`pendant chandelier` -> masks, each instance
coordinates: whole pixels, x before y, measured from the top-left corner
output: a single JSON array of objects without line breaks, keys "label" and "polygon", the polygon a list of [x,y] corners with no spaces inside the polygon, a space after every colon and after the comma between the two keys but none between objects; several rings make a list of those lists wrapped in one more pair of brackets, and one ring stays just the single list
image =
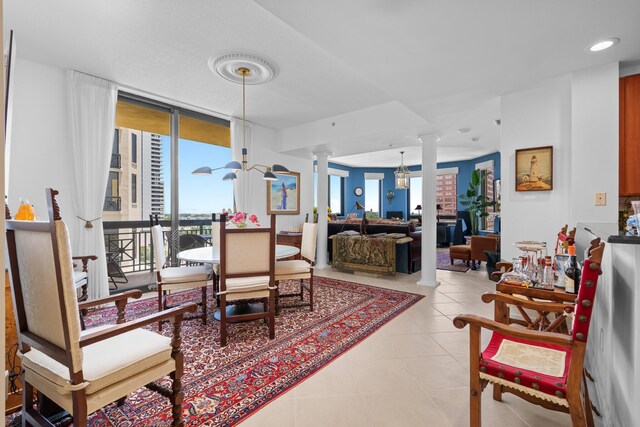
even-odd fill
[{"label": "pendant chandelier", "polygon": [[221,167],[213,168],[207,166],[198,168],[191,173],[195,175],[210,175],[213,171],[221,169],[232,169],[221,178],[225,181],[235,181],[238,177],[238,172],[246,172],[255,170],[263,174],[263,180],[274,181],[278,179],[275,173],[289,173],[288,167],[275,163],[271,167],[260,164],[248,165],[248,151],[246,147],[246,80],[253,77],[255,84],[270,80],[275,74],[275,68],[263,59],[238,53],[227,53],[209,61],[210,68],[226,79],[236,83],[242,82],[242,135],[243,141],[241,162],[233,160]]},{"label": "pendant chandelier", "polygon": [[410,188],[410,172],[404,164],[403,159],[404,151],[401,151],[401,164],[394,173],[395,179],[395,189],[403,189],[405,190]]}]

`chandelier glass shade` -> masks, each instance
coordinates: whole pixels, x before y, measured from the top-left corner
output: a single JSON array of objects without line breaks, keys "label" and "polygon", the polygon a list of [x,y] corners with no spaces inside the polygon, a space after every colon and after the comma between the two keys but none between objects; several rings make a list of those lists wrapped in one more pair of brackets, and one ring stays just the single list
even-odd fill
[{"label": "chandelier glass shade", "polygon": [[248,154],[248,150],[246,146],[246,77],[252,73],[252,70],[246,67],[240,67],[233,71],[242,78],[242,134],[243,138],[242,155],[242,162],[233,160],[221,167],[213,168],[205,166],[196,169],[191,173],[194,175],[211,175],[212,172],[221,169],[229,169],[230,171],[223,176],[222,181],[233,181],[238,179],[238,172],[243,172],[255,170],[263,174],[263,179],[269,181],[274,181],[278,179],[275,173],[287,173],[290,171],[285,166],[278,164],[274,164],[271,166],[256,164],[249,166],[247,158]]},{"label": "chandelier glass shade", "polygon": [[405,190],[410,188],[410,172],[404,164],[403,159],[404,151],[401,151],[401,164],[394,173],[395,179],[395,189],[403,189]]}]

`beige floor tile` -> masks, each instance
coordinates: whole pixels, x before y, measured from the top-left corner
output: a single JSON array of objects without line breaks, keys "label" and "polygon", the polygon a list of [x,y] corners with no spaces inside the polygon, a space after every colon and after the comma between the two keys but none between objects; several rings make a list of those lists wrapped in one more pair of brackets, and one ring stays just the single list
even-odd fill
[{"label": "beige floor tile", "polygon": [[440,312],[445,315],[456,315],[469,312],[466,306],[456,302],[452,302],[450,303],[433,303],[433,307]]},{"label": "beige floor tile", "polygon": [[425,426],[447,426],[448,422],[438,410],[426,394],[421,390],[415,390],[409,389],[399,391],[394,393],[370,394],[364,396],[364,399],[373,420],[374,425],[388,427]]},{"label": "beige floor tile", "polygon": [[511,409],[530,425],[533,426],[556,427],[567,426],[571,426],[571,420],[569,415],[564,413],[544,409],[530,403],[516,396],[508,394],[503,394],[503,402],[509,405]]},{"label": "beige floor tile", "polygon": [[350,369],[347,357],[341,357],[330,364],[294,388],[296,398],[316,397],[346,395],[356,395],[359,393],[354,380],[350,373]]},{"label": "beige floor tile", "polygon": [[273,401],[255,413],[245,421],[239,424],[243,427],[263,427],[267,426],[292,427],[296,425],[295,420],[295,399],[284,399],[280,398]]},{"label": "beige floor tile", "polygon": [[402,359],[385,359],[378,360],[350,361],[351,374],[355,380],[358,390],[362,393],[367,393],[383,391],[390,392],[409,387],[414,387],[418,384],[415,378],[403,363]]},{"label": "beige floor tile", "polygon": [[452,318],[443,315],[438,316],[417,316],[412,319],[422,330],[422,331],[427,333],[442,332],[454,332],[459,331],[453,324]]},{"label": "beige floor tile", "polygon": [[[469,427],[469,393],[468,388],[460,388],[457,389],[426,390],[427,395],[431,398],[435,405],[451,425],[457,427]],[[494,401],[488,387],[482,396],[482,406],[481,411],[482,425],[489,426],[528,427],[528,425],[511,410],[508,404]]]},{"label": "beige floor tile", "polygon": [[403,359],[404,364],[415,377],[422,388],[426,390],[440,388],[463,387],[468,385],[468,374],[451,355],[444,355],[442,356],[427,356]]},{"label": "beige floor tile", "polygon": [[[372,426],[373,423],[370,417],[366,406],[361,396],[338,396],[334,397],[323,397],[296,399],[295,418],[296,426],[305,427],[349,427]],[[273,426],[280,427],[278,423]]]},{"label": "beige floor tile", "polygon": [[403,314],[397,317],[379,329],[378,333],[382,335],[412,334],[422,333],[423,331],[409,316],[403,313]]},{"label": "beige floor tile", "polygon": [[448,353],[452,354],[469,353],[469,334],[468,327],[463,330],[458,330],[455,332],[445,332],[433,333],[432,336]]},{"label": "beige floor tile", "polygon": [[347,359],[352,361],[369,360],[387,359],[396,357],[396,354],[394,350],[389,344],[389,335],[383,335],[378,331],[348,351],[346,354]]},{"label": "beige floor tile", "polygon": [[400,358],[430,355],[444,355],[448,353],[428,334],[408,334],[406,335],[396,335],[389,337],[389,344],[394,349],[396,356]]}]

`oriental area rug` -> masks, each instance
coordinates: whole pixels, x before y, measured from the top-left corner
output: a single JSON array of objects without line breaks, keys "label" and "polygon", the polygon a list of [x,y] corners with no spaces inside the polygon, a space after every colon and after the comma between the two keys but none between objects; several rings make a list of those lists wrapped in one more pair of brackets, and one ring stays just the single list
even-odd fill
[{"label": "oriental area rug", "polygon": [[[204,326],[199,318],[183,322],[182,331],[185,373],[182,380],[185,397],[183,404],[183,416],[186,426],[232,426],[242,421],[260,408],[325,366],[421,299],[420,295],[330,279],[316,277],[314,281],[314,312],[310,312],[308,307],[282,308],[276,319],[276,339],[268,340],[267,325],[262,321],[228,324],[228,346],[221,349],[219,345],[219,323],[211,318]],[[129,395],[121,408],[111,404],[90,416],[88,426],[170,426],[171,420],[169,400],[144,388]],[[127,306],[127,320],[144,316],[157,311],[157,300],[153,298],[131,303]],[[116,322],[115,307],[91,311],[85,319],[88,328]],[[172,294],[168,302],[172,305],[182,302],[200,301],[200,290]],[[281,282],[285,293],[296,290],[293,283]],[[170,326],[165,324],[162,333],[170,337]],[[155,323],[148,329],[157,331]],[[215,300],[211,297],[209,303],[215,305]],[[216,308],[211,305],[210,314]],[[285,304],[288,298],[280,300]]]}]

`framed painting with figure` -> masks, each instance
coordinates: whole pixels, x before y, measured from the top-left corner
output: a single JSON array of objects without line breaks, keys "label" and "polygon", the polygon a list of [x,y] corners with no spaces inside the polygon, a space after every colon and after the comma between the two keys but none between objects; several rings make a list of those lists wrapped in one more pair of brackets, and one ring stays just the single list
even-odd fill
[{"label": "framed painting with figure", "polygon": [[546,146],[544,147],[539,147],[516,150],[515,157],[515,167],[516,171],[515,188],[516,191],[549,191],[553,189],[553,146]]},{"label": "framed painting with figure", "polygon": [[276,173],[277,180],[271,181],[267,181],[267,214],[274,214],[278,215],[287,214],[300,214],[300,173],[294,172],[288,173]]}]

